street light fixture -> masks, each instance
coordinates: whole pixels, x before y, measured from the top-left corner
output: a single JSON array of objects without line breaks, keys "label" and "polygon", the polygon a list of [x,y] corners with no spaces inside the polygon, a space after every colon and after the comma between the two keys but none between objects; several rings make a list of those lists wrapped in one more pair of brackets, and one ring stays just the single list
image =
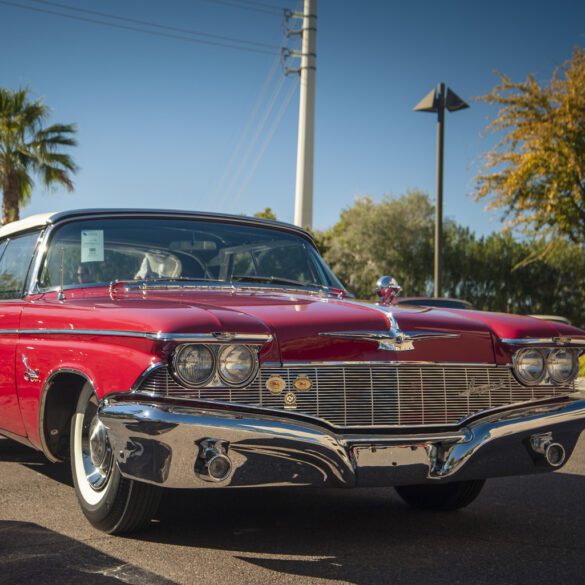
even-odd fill
[{"label": "street light fixture", "polygon": [[444,156],[444,114],[446,108],[449,112],[453,112],[468,108],[468,104],[443,83],[440,83],[437,88],[428,93],[415,107],[413,111],[437,113],[438,120],[437,129],[437,161],[435,227],[434,272],[434,297],[442,297],[442,283],[441,262],[443,215],[443,178]]}]

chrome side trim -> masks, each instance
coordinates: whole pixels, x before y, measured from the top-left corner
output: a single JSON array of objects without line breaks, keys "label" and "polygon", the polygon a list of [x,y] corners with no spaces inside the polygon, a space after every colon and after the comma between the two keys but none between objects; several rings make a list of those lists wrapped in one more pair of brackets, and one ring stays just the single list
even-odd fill
[{"label": "chrome side trim", "polygon": [[93,336],[97,335],[102,336],[125,337],[142,338],[157,341],[201,342],[210,343],[224,343],[228,341],[238,341],[242,343],[265,343],[273,340],[273,336],[269,334],[225,333],[221,332],[203,333],[174,333],[113,330],[83,329],[4,329],[0,331],[0,335],[14,334],[23,335],[72,335]]},{"label": "chrome side trim", "polygon": [[544,338],[505,338],[501,339],[501,342],[508,345],[521,346],[579,346],[577,347],[585,346],[585,336],[576,337],[564,336],[558,336],[560,337]]}]

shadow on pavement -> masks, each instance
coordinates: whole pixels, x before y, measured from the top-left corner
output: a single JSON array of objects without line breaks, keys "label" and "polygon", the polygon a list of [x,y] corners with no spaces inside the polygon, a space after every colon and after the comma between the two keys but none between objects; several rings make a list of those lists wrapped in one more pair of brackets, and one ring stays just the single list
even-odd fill
[{"label": "shadow on pavement", "polygon": [[68,462],[60,463],[50,463],[43,454],[19,443],[11,440],[0,437],[0,462],[15,462],[30,468],[39,473],[57,482],[73,487],[70,466]]},{"label": "shadow on pavement", "polygon": [[83,543],[58,534],[35,524],[15,521],[0,521],[0,585],[21,585],[57,583],[61,584],[102,585],[126,583],[145,585],[173,585],[173,582],[100,552]]},{"label": "shadow on pavement", "polygon": [[[474,583],[528,583],[536,585],[558,582],[568,585],[585,582],[585,476],[562,473],[552,473],[534,476],[490,480],[477,501],[463,511],[451,513],[423,513],[406,508],[391,489],[351,490],[272,489],[245,489],[169,490],[164,495],[156,522],[149,530],[126,538],[174,547],[180,546],[216,551],[219,564],[227,552],[246,563],[285,575],[339,580],[360,585],[379,583]],[[37,573],[72,571],[81,579],[54,579],[60,583],[77,582],[82,583],[135,582],[107,572],[113,570],[124,571],[127,566],[84,545],[30,524],[0,522],[0,585],[52,581],[35,578]],[[0,442],[0,461],[17,461],[55,480],[70,484],[69,467],[46,463],[42,456],[16,444],[4,445]],[[6,580],[5,542],[14,540],[9,530],[19,530],[32,545],[27,549],[35,563],[16,557],[14,575],[23,578]],[[154,575],[153,580],[142,579],[141,585],[166,583]],[[52,538],[58,544],[46,545]],[[13,553],[25,554],[15,547]]]},{"label": "shadow on pavement", "polygon": [[314,578],[337,579],[355,584],[381,583],[548,583],[562,579],[566,583],[582,583],[585,578],[585,476],[554,473],[534,477],[491,480],[477,502],[462,511],[451,513],[426,513],[410,510],[394,495],[393,490],[222,490],[166,492],[159,513],[161,523],[154,529],[137,536],[142,539],[161,543],[237,552],[236,556],[246,562],[282,573]]}]

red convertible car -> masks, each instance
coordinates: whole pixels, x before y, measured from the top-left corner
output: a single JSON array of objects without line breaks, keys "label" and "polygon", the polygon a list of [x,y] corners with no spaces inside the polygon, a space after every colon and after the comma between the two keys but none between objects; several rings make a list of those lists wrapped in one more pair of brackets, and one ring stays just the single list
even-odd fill
[{"label": "red convertible car", "polygon": [[31,217],[0,228],[0,356],[4,365],[0,379],[0,433],[42,451],[53,462],[70,460],[76,493],[83,512],[93,525],[112,534],[140,529],[155,515],[162,488],[189,488],[287,486],[393,486],[410,506],[447,511],[465,506],[478,496],[486,478],[555,470],[567,461],[585,424],[585,401],[575,390],[579,354],[585,347],[585,332],[574,327],[532,318],[444,308],[392,306],[399,287],[389,276],[380,278],[378,304],[354,300],[323,261],[310,235],[295,226],[252,218],[188,212],[141,210],[83,210]]}]

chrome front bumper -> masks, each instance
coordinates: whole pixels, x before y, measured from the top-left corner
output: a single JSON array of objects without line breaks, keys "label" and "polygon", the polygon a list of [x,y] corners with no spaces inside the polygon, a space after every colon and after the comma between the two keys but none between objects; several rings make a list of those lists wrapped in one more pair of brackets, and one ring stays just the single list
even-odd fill
[{"label": "chrome front bumper", "polygon": [[[173,488],[217,487],[303,486],[330,487],[385,486],[474,479],[549,471],[554,468],[543,455],[542,444],[552,440],[564,449],[566,457],[557,468],[570,456],[585,424],[585,399],[580,396],[542,405],[535,405],[479,419],[454,432],[426,434],[370,434],[364,435],[338,434],[318,425],[281,418],[246,413],[131,401],[110,398],[100,407],[99,416],[107,428],[110,444],[122,474],[129,478]],[[211,454],[227,458],[225,465],[220,461],[218,469],[229,467],[225,479],[215,480],[205,470]]]}]

